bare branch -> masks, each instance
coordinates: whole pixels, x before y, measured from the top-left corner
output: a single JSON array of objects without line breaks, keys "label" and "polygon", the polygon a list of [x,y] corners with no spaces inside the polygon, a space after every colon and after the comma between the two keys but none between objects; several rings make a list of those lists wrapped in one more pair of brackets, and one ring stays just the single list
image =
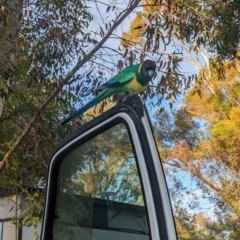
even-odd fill
[{"label": "bare branch", "polygon": [[110,36],[113,32],[122,22],[136,7],[140,2],[142,0],[132,0],[129,5],[129,7],[118,16],[115,21],[113,25],[102,39],[96,46],[95,48],[86,55],[84,59],[80,59],[68,74],[62,81],[59,85],[51,94],[42,104],[35,113],[30,121],[25,128],[22,133],[18,138],[9,151],[5,154],[3,158],[0,162],[0,170],[2,170],[5,164],[10,158],[11,156],[18,147],[27,136],[35,124],[39,117],[46,107],[51,101],[58,93],[63,87],[85,63],[89,61],[96,52],[100,49]]}]

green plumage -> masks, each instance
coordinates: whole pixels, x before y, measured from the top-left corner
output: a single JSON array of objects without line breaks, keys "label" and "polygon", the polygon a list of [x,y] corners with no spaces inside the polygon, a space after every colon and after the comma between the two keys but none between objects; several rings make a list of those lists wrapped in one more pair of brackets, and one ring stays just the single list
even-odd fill
[{"label": "green plumage", "polygon": [[62,125],[76,118],[84,112],[98,103],[116,93],[123,92],[130,93],[143,91],[154,76],[156,65],[153,61],[149,60],[145,60],[142,64],[133,65],[126,68],[97,89],[95,91],[99,91],[98,95],[85,105],[77,111],[71,115],[65,120],[61,123]]}]

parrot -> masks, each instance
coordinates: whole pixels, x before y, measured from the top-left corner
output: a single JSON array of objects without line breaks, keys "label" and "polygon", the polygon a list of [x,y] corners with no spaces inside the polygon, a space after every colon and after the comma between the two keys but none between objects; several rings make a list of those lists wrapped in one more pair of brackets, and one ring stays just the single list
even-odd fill
[{"label": "parrot", "polygon": [[136,93],[145,90],[149,82],[151,81],[155,74],[156,69],[156,65],[154,61],[150,60],[146,60],[141,63],[129,66],[124,69],[105,83],[95,90],[99,93],[95,97],[78,110],[65,119],[61,124],[61,126],[75,119],[87,110],[94,106],[100,102],[114,94],[122,92],[129,93]]}]

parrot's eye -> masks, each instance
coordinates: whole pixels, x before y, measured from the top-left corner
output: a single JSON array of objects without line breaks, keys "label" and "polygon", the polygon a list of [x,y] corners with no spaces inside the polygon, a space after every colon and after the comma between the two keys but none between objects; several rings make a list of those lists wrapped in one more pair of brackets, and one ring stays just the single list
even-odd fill
[{"label": "parrot's eye", "polygon": [[151,77],[154,75],[154,70],[150,70],[152,69],[148,70],[148,74],[150,78]]}]

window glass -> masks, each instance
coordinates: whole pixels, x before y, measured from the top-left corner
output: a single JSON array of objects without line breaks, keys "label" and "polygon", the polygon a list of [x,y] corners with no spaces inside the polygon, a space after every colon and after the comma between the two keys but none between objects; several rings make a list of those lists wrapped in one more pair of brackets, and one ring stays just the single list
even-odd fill
[{"label": "window glass", "polygon": [[3,225],[3,231],[2,236],[3,238],[1,239],[5,240],[6,239],[11,240],[15,240],[16,238],[17,231],[16,226],[11,223],[10,221],[7,221],[2,223]]},{"label": "window glass", "polygon": [[55,214],[53,233],[54,239],[80,239],[94,239],[98,240],[107,239],[149,239],[147,219],[140,179],[138,173],[136,162],[128,132],[124,124],[119,124],[93,138],[74,149],[65,156],[62,161],[59,170]]}]

